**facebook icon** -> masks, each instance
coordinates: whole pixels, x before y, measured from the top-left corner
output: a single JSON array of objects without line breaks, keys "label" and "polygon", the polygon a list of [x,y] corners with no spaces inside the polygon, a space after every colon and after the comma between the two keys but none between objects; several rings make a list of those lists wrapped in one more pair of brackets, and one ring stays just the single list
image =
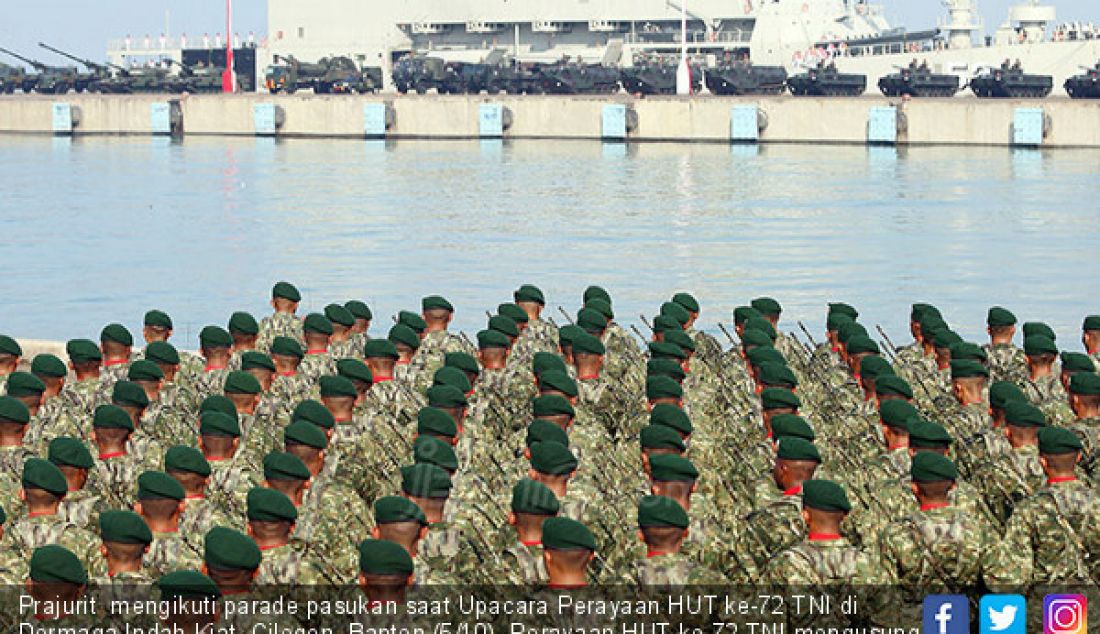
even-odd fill
[{"label": "facebook icon", "polygon": [[968,634],[970,622],[968,599],[962,595],[930,595],[925,598],[923,604],[923,634]]}]

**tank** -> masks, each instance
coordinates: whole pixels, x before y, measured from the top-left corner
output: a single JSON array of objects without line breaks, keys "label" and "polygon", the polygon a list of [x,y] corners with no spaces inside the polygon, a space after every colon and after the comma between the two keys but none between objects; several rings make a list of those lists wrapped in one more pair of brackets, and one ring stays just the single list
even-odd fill
[{"label": "tank", "polygon": [[117,71],[124,70],[117,66],[109,64],[101,64],[75,56],[71,54],[43,43],[39,41],[38,45],[42,48],[80,64],[87,69],[87,73],[77,73],[76,80],[74,87],[77,92],[112,92],[112,90],[105,90],[105,87],[111,87],[115,82]]},{"label": "tank", "polygon": [[177,86],[175,91],[200,94],[220,93],[223,89],[223,78],[224,68],[210,64],[200,63],[192,65],[185,64],[172,60],[172,64],[179,68],[178,74],[176,78]]},{"label": "tank", "polygon": [[711,92],[717,95],[752,95],[763,94],[778,95],[786,89],[787,72],[782,66],[758,66],[749,61],[738,60],[738,61],[725,60],[716,66],[706,70],[706,85]]},{"label": "tank", "polygon": [[35,69],[37,73],[32,75],[28,74],[24,78],[21,88],[24,93],[37,92],[43,94],[65,94],[73,90],[77,90],[78,84],[78,73],[76,67],[60,67],[50,66],[38,61],[22,56],[7,49],[0,48],[0,51],[25,63]]},{"label": "tank", "polygon": [[880,78],[878,85],[883,94],[890,97],[908,96],[913,97],[952,97],[960,90],[960,81],[958,76],[949,74],[938,74],[932,73],[926,62],[919,64],[914,59],[908,67],[900,68],[898,72]]},{"label": "tank", "polygon": [[[679,58],[672,56],[643,56],[635,59],[633,66],[623,68],[620,73],[623,88],[630,94],[653,95],[676,95]],[[701,91],[704,73],[702,65],[691,62],[691,93],[696,94]]]},{"label": "tank", "polygon": [[867,84],[867,76],[860,74],[845,74],[838,71],[834,62],[818,68],[813,68],[805,73],[791,77],[787,81],[788,87],[792,95],[801,96],[859,96],[865,92]]},{"label": "tank", "polygon": [[1032,75],[1024,73],[1018,60],[1014,65],[1006,61],[998,68],[988,68],[981,71],[970,81],[970,88],[975,95],[981,98],[1042,98],[1050,94],[1053,86],[1053,80],[1051,76],[1043,75]]},{"label": "tank", "polygon": [[1093,68],[1086,68],[1084,73],[1070,77],[1065,81],[1064,88],[1071,98],[1078,99],[1100,99],[1100,62],[1099,60]]},{"label": "tank", "polygon": [[566,60],[556,63],[543,65],[540,69],[544,77],[543,89],[548,94],[614,94],[620,90],[620,74],[617,69],[599,64],[586,64],[581,60],[573,61]]}]

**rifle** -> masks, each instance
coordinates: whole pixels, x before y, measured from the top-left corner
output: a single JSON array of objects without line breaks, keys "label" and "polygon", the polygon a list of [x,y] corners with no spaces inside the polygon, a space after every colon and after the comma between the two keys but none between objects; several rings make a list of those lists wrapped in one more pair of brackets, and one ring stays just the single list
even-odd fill
[{"label": "rifle", "polygon": [[561,306],[557,306],[557,309],[565,319],[569,325],[575,325],[575,323],[569,315]]}]

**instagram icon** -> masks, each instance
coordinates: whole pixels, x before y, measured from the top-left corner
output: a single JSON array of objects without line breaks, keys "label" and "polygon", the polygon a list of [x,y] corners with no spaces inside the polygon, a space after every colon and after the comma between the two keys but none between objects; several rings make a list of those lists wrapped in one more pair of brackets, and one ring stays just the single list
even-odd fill
[{"label": "instagram icon", "polygon": [[1087,634],[1087,599],[1084,595],[1061,594],[1054,594],[1045,596],[1043,606],[1044,634]]}]

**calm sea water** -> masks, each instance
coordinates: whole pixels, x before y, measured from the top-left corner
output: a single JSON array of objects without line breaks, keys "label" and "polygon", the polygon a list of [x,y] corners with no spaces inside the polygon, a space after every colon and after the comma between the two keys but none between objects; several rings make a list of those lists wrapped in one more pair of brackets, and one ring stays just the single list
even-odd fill
[{"label": "calm sea water", "polygon": [[421,295],[442,292],[457,306],[456,326],[474,332],[519,283],[534,282],[546,291],[554,319],[559,305],[574,312],[584,286],[597,282],[612,292],[619,322],[638,324],[676,290],[690,290],[703,301],[703,327],[730,320],[731,309],[762,293],[781,300],[788,329],[797,318],[820,333],[827,301],[844,300],[859,306],[867,324],[883,324],[899,342],[905,339],[909,303],[935,302],[962,335],[984,341],[984,311],[994,303],[1011,307],[1022,320],[1047,320],[1058,331],[1066,348],[1078,349],[1081,317],[1100,312],[1097,260],[1100,213],[1100,151],[1011,151],[1001,148],[920,148],[904,150],[825,146],[605,145],[594,142],[403,142],[391,144],[349,141],[188,139],[182,144],[143,138],[66,139],[2,137],[0,141],[0,289],[0,333],[39,338],[97,337],[102,324],[118,320],[138,331],[144,310],[159,307],[175,317],[178,344],[194,347],[201,326],[224,323],[234,309],[265,315],[270,284],[282,278],[298,283],[308,310],[352,298],[365,299],[376,311],[372,332],[383,332],[398,309],[418,309]]}]

